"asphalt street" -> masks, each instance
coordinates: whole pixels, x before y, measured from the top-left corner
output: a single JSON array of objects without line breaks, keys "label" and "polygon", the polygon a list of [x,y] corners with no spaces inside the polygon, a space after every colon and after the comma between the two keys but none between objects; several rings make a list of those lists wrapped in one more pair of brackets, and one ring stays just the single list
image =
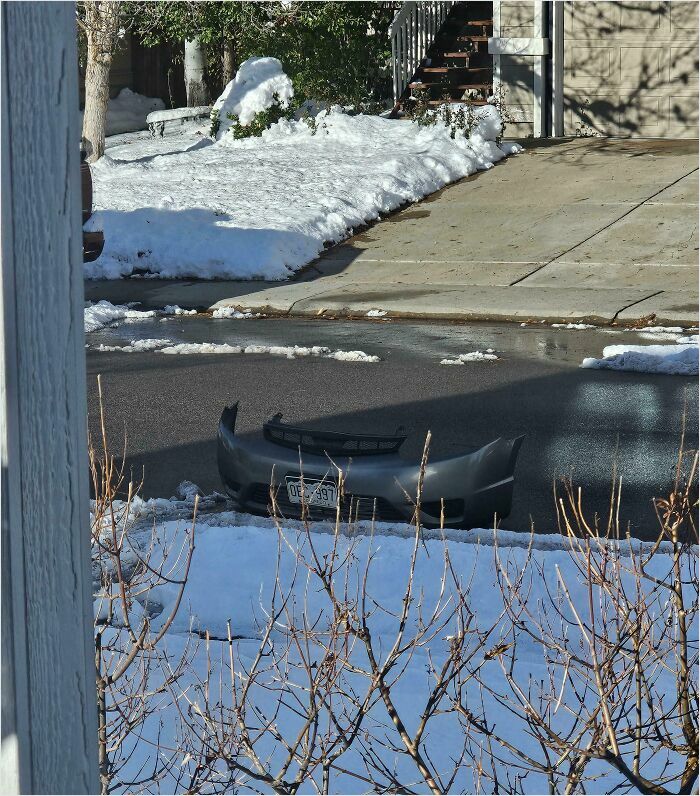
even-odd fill
[{"label": "asphalt street", "polygon": [[[223,406],[239,400],[238,430],[244,435],[256,432],[264,420],[281,411],[285,419],[316,428],[371,433],[393,432],[402,425],[409,434],[405,454],[419,454],[427,431],[432,431],[432,455],[455,452],[503,436],[527,435],[517,467],[513,511],[502,527],[518,530],[556,531],[553,488],[556,479],[569,475],[584,488],[584,504],[590,511],[607,512],[613,467],[623,479],[622,517],[631,523],[634,535],[653,536],[655,523],[651,500],[669,489],[685,412],[689,439],[697,439],[697,378],[580,369],[583,356],[600,356],[605,345],[621,342],[652,342],[634,331],[556,329],[542,324],[458,325],[423,323],[283,319],[219,320],[197,316],[126,323],[88,335],[87,361],[90,427],[94,433],[97,421],[96,375],[102,374],[109,434],[114,449],[120,451],[126,431],[128,462],[137,477],[144,472],[144,495],[170,497],[184,478],[198,484],[206,493],[221,488],[216,465],[216,426]],[[288,359],[270,355],[173,355],[93,351],[98,344],[123,345],[134,339],[167,338],[182,342],[210,342],[318,345],[347,350],[359,349],[382,357],[380,363],[357,363],[314,358]],[[439,364],[441,358],[493,347],[500,359],[450,367]]]}]

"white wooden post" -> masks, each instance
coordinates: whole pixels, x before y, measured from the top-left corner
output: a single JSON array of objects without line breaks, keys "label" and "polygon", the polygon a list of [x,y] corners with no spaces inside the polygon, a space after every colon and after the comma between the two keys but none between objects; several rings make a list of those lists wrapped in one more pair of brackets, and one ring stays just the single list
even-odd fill
[{"label": "white wooden post", "polygon": [[551,88],[552,106],[551,114],[552,122],[551,136],[560,137],[564,135],[564,113],[563,102],[564,80],[564,5],[562,0],[553,0],[551,11],[552,65],[552,84]]},{"label": "white wooden post", "polygon": [[2,603],[2,745],[0,757],[0,790],[4,793],[86,793],[98,791],[95,679],[91,590],[80,201],[78,83],[74,3],[20,2],[0,5],[2,108],[2,211],[0,293],[0,430],[2,465],[1,599]]},{"label": "white wooden post", "polygon": [[[497,52],[492,55],[492,74],[493,94],[497,95],[501,87],[501,55]],[[493,0],[492,21],[492,34],[493,38],[499,38],[501,35],[501,5],[500,0]]]},{"label": "white wooden post", "polygon": [[[547,57],[543,55],[538,55],[533,57],[533,137],[538,138],[547,136],[546,123],[545,88],[546,82],[546,65]],[[545,0],[534,0],[534,12],[533,39],[544,40],[549,34],[545,28]]]}]

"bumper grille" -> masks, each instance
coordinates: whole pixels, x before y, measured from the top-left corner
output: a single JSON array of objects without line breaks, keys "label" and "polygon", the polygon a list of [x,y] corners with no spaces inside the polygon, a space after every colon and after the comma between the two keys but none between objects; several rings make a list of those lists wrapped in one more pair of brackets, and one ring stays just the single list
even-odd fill
[{"label": "bumper grille", "polygon": [[[344,495],[341,504],[341,516],[343,521],[354,520],[371,520],[389,522],[405,522],[410,521],[411,507],[407,506],[407,516],[403,514],[386,499],[368,496]],[[276,498],[278,509],[285,518],[297,518],[301,516],[301,505],[290,501],[286,490],[283,485],[277,488]],[[270,506],[270,484],[257,483],[252,485],[247,500],[251,503]],[[336,509],[316,506],[307,506],[307,516],[311,519],[336,519]]]}]

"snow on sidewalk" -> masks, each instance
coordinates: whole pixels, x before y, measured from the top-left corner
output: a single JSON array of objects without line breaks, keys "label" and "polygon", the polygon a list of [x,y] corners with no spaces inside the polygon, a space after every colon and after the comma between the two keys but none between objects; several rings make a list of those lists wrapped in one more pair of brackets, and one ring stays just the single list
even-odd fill
[{"label": "snow on sidewalk", "polygon": [[590,357],[584,359],[581,368],[627,371],[673,375],[698,375],[698,346],[696,337],[694,342],[690,342],[671,345],[616,345],[606,346],[603,350],[603,357],[599,359]]},{"label": "snow on sidewalk", "polygon": [[164,278],[190,277],[283,280],[320,254],[326,244],[344,240],[357,227],[408,202],[415,201],[453,181],[491,166],[506,155],[495,143],[501,120],[494,106],[484,106],[481,121],[471,138],[451,138],[447,128],[365,115],[350,116],[336,110],[318,114],[315,135],[306,122],[281,120],[258,138],[234,140],[229,136],[215,143],[205,139],[193,150],[175,153],[164,138],[162,155],[140,154],[140,141],[119,150],[120,160],[107,153],[92,167],[95,212],[85,228],[104,230],[105,246],[100,259],[85,265],[86,277],[116,279],[143,268]]}]

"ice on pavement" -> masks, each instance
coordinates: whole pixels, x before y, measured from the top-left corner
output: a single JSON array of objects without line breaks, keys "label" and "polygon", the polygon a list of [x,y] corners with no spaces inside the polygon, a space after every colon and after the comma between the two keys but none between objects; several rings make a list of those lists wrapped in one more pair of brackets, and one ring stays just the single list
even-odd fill
[{"label": "ice on pavement", "polygon": [[152,351],[169,345],[172,341],[168,339],[164,339],[148,338],[149,339],[132,340],[127,346],[117,346],[102,344],[95,346],[93,350],[104,352],[112,352],[135,353],[139,352]]},{"label": "ice on pavement", "polygon": [[213,318],[220,319],[247,319],[261,317],[260,313],[255,313],[247,311],[241,311],[231,307],[220,307],[215,309],[212,314]]},{"label": "ice on pavement", "polygon": [[582,368],[615,370],[674,375],[698,375],[698,343],[694,342],[669,345],[613,345],[604,347],[602,358],[585,358],[581,364]]},{"label": "ice on pavement", "polygon": [[167,305],[162,309],[162,314],[167,315],[193,315],[197,314],[197,309],[184,309],[177,305]]},{"label": "ice on pavement", "polygon": [[378,356],[369,355],[362,351],[353,351],[333,350],[324,346],[313,346],[309,347],[295,345],[291,346],[259,345],[254,344],[242,346],[223,343],[179,343],[160,349],[161,354],[176,355],[207,354],[269,354],[294,359],[301,357],[317,357],[352,362],[363,362],[372,363],[381,361]]},{"label": "ice on pavement", "polygon": [[93,304],[89,302],[84,309],[84,327],[86,333],[92,332],[121,320],[128,319],[138,320],[155,317],[157,314],[155,310],[142,311],[133,309],[133,304],[115,305],[105,299]]},{"label": "ice on pavement", "polygon": [[455,358],[445,358],[440,361],[440,365],[463,365],[469,362],[486,361],[497,360],[500,358],[495,354],[494,350],[489,348],[484,351],[475,351],[459,355]]}]

